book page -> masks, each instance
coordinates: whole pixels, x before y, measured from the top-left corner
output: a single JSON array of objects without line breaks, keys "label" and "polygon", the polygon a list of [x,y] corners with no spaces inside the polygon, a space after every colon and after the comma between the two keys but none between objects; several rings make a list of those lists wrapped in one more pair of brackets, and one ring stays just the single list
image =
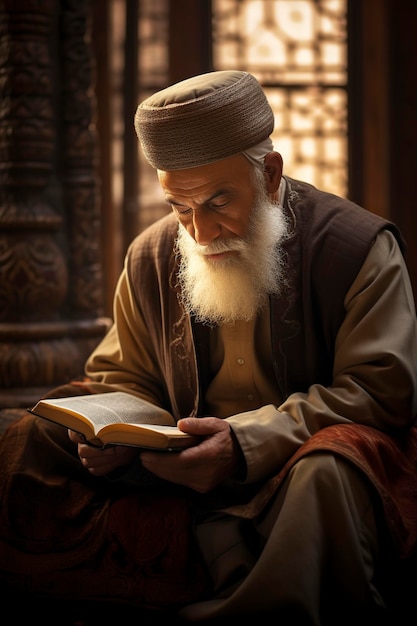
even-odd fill
[{"label": "book page", "polygon": [[127,393],[121,392],[110,392],[112,393],[94,394],[83,396],[76,396],[69,398],[62,398],[50,400],[45,400],[44,404],[54,405],[83,415],[96,425],[103,425],[115,423],[128,423],[139,424],[141,423],[175,425],[175,421],[168,411],[153,405],[137,397]]},{"label": "book page", "polygon": [[202,439],[198,436],[190,435],[179,430],[173,417],[169,412],[142,399],[125,392],[110,392],[106,393],[86,395],[40,400],[29,412],[81,433],[91,445],[101,446],[106,445],[130,445],[163,449],[178,449],[198,444]]},{"label": "book page", "polygon": [[199,438],[181,431],[175,426],[148,424],[140,424],[115,423],[104,426],[100,429],[97,434],[99,438],[103,443],[131,445],[137,445],[147,447],[157,447],[162,449],[170,447],[187,447],[198,442]]}]

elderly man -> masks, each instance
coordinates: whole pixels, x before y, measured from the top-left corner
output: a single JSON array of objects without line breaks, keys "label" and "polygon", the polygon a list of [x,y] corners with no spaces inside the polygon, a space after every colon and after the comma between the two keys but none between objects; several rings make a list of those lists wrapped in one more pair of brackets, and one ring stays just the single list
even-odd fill
[{"label": "elderly man", "polygon": [[272,146],[273,112],[258,81],[246,71],[223,71],[194,77],[156,93],[138,106],[134,124],[145,155],[155,169],[171,213],[140,234],[130,246],[114,298],[114,325],[86,363],[86,380],[52,391],[51,395],[125,390],[171,410],[181,430],[201,436],[201,443],[172,455],[116,445],[103,450],[89,446],[76,434],[29,416],[11,426],[1,442],[3,505],[0,527],[2,580],[13,589],[28,589],[33,595],[92,600],[103,597],[135,606],[168,609],[184,622],[217,621],[243,615],[271,618],[278,624],[340,625],[367,618],[388,624],[395,607],[392,568],[413,553],[416,543],[415,462],[417,451],[414,423],[417,405],[417,328],[413,296],[403,255],[404,243],[395,225],[350,202],[283,175],[282,159]]}]

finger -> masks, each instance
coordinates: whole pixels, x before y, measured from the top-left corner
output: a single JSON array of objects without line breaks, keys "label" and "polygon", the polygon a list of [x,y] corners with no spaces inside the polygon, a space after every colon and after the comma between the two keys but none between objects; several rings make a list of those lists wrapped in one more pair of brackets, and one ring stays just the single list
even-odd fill
[{"label": "finger", "polygon": [[99,475],[107,473],[117,467],[119,465],[107,457],[103,458],[99,457],[92,458],[88,456],[79,456],[81,463],[90,473],[94,474]]},{"label": "finger", "polygon": [[150,452],[141,452],[140,457],[142,466],[161,477],[168,477],[178,471],[179,463],[179,456],[184,453],[180,452],[163,454]]},{"label": "finger", "polygon": [[85,438],[80,434],[76,432],[69,429],[68,430],[68,435],[71,441],[78,444],[78,443],[82,443],[85,442]]},{"label": "finger", "polygon": [[177,423],[178,428],[184,432],[191,434],[204,436],[205,435],[212,435],[218,432],[230,430],[229,424],[224,420],[214,417],[196,418],[191,417],[180,419]]}]

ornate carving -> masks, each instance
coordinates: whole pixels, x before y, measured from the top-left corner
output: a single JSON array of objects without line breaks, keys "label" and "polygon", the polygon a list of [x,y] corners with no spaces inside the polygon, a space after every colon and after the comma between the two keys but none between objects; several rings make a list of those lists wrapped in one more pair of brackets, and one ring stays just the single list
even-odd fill
[{"label": "ornate carving", "polygon": [[110,321],[102,317],[102,283],[100,249],[100,212],[96,171],[96,141],[93,116],[95,109],[89,31],[89,1],[85,0],[5,0],[0,5],[0,406],[9,406],[13,397],[15,406],[24,406],[46,390],[82,374],[85,359],[106,331]]},{"label": "ornate carving", "polygon": [[52,320],[58,318],[68,288],[67,267],[61,252],[49,235],[24,231],[20,233],[11,232],[0,236],[0,273],[1,277],[0,286],[0,322],[19,322]]},{"label": "ornate carving", "polygon": [[64,197],[66,212],[69,216],[71,284],[70,296],[72,309],[78,317],[92,314],[102,310],[100,248],[100,220],[97,184],[95,175],[96,159],[96,136],[91,111],[95,104],[91,87],[93,70],[88,45],[88,13],[85,9],[85,3],[73,1],[63,2],[62,39],[61,53],[63,78],[62,89],[63,138],[63,155],[65,172],[64,187]]}]

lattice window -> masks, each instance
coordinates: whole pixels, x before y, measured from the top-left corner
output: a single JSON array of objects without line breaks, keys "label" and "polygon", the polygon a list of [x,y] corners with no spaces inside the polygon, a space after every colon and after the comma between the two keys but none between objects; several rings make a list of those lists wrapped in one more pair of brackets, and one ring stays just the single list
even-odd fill
[{"label": "lattice window", "polygon": [[347,194],[347,65],[346,0],[213,0],[213,47],[214,69],[242,69],[253,73],[263,85],[275,112],[274,148],[283,155],[286,174],[303,179],[329,191],[343,195]]},{"label": "lattice window", "polygon": [[139,5],[139,26],[138,30],[140,46],[140,52],[138,61],[141,86],[141,99],[166,86],[168,69],[168,16],[169,6],[167,0],[140,0]]},{"label": "lattice window", "polygon": [[[347,193],[347,0],[212,0],[213,69],[242,69],[252,72],[260,80],[273,107],[275,114],[274,148],[283,155],[285,174],[305,180],[323,189],[342,195]],[[138,100],[167,85],[168,77],[169,10],[175,10],[175,0],[138,0],[139,14],[138,34],[139,38],[138,64],[140,79]],[[138,230],[147,226],[165,211],[155,173],[144,160],[140,151],[140,209],[138,217]],[[121,149],[124,129],[115,124],[115,158],[114,185],[116,205],[121,198],[123,170]],[[121,19],[116,17],[126,0],[114,0],[114,46],[123,46]]]}]

